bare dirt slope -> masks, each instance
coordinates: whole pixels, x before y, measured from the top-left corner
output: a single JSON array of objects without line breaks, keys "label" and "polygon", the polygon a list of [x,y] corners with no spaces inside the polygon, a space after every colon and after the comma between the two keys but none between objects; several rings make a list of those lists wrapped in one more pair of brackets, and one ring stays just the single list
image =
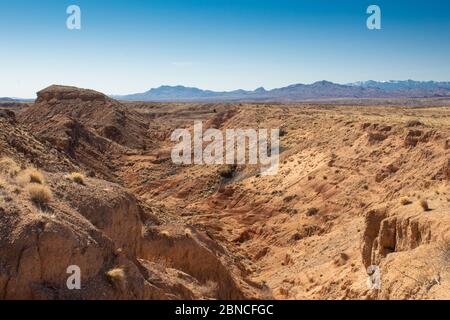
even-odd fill
[{"label": "bare dirt slope", "polygon": [[128,148],[137,149],[145,147],[146,143],[150,141],[147,136],[148,125],[138,113],[127,110],[121,103],[109,98],[101,93],[90,90],[61,86],[51,86],[39,92],[35,104],[18,115],[19,121],[28,127],[31,132],[40,139],[48,142],[88,169],[92,169],[93,173],[114,181],[115,164],[114,159],[119,155],[124,154]]},{"label": "bare dirt slope", "polygon": [[[140,148],[146,140],[146,130],[148,126],[139,114],[125,108],[121,103],[108,97],[101,93],[92,90],[70,87],[53,85],[37,93],[37,98],[34,105],[21,114],[21,121],[38,127],[36,121],[43,121],[38,128],[42,128],[46,122],[51,122],[54,117],[63,116],[77,121],[81,124],[93,130],[98,134],[104,137],[131,148]],[[53,120],[53,124],[58,123]]]},{"label": "bare dirt slope", "polygon": [[[283,128],[281,165],[279,175],[263,177],[256,168],[239,166],[231,179],[221,177],[222,166],[175,166],[168,160],[156,161],[155,153],[144,156],[128,156],[123,176],[127,185],[149,202],[163,207],[198,228],[203,229],[232,252],[256,282],[267,284],[276,298],[303,299],[360,299],[449,298],[449,289],[450,184],[450,108],[356,107],[294,105],[287,106],[252,105],[219,105],[177,106],[139,107],[142,112],[168,126],[180,127],[192,125],[193,121],[201,119],[209,126],[220,128]],[[382,281],[382,290],[367,290],[367,269],[370,265],[380,266]],[[161,139],[160,150],[167,150],[167,139]],[[430,209],[425,211],[419,203],[426,200]]]}]

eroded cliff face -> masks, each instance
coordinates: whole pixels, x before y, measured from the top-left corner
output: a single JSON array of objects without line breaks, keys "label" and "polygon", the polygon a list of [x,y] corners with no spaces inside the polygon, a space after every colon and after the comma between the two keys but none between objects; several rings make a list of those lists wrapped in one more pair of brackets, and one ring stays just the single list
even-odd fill
[{"label": "eroded cliff face", "polygon": [[[151,240],[145,233],[144,224],[154,225],[159,224],[157,219],[142,208],[135,197],[117,185],[99,180],[87,178],[82,186],[59,174],[45,174],[46,184],[54,193],[51,201],[44,209],[30,201],[26,190],[11,177],[3,176],[0,189],[2,198],[0,224],[0,297],[7,299],[122,299],[237,298],[252,297],[250,286],[246,290],[237,284],[243,281],[239,272],[231,274],[229,265],[220,259],[227,254],[211,241],[202,243],[200,236],[180,239],[178,234],[165,234],[162,241]],[[67,272],[69,266],[79,266],[82,277],[82,290],[68,290],[66,283],[71,274]],[[124,276],[118,279],[120,286],[108,276],[108,271],[121,268]]]}]

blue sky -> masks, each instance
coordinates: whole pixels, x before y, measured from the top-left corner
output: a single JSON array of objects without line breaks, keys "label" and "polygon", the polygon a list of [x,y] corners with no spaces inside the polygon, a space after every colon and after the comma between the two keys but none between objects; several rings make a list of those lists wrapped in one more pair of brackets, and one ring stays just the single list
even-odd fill
[{"label": "blue sky", "polygon": [[[308,0],[146,0],[16,0],[12,1],[0,0],[0,36],[2,43],[0,54],[0,96],[33,97],[36,91],[54,83],[91,88],[110,94],[119,94],[141,92],[164,84],[171,85],[179,84],[215,90],[252,89],[262,86],[270,89],[296,83],[309,83],[325,79],[340,83],[372,79],[376,80],[405,79],[450,81],[450,1],[440,0]],[[81,7],[82,14],[82,30],[73,31],[66,29],[66,8],[73,3]],[[366,8],[372,4],[380,5],[382,12],[382,30],[371,31],[366,28]]]}]

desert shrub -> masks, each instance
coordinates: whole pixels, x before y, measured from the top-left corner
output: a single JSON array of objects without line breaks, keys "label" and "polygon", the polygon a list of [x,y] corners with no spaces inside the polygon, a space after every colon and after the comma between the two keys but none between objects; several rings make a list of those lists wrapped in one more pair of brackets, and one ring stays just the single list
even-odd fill
[{"label": "desert shrub", "polygon": [[45,180],[44,175],[38,170],[34,168],[29,168],[25,170],[21,172],[20,172],[17,178],[17,182],[20,184],[34,183],[35,184],[44,184]]},{"label": "desert shrub", "polygon": [[420,206],[422,207],[424,211],[428,211],[430,210],[428,202],[426,199],[422,199],[420,202]]},{"label": "desert shrub", "polygon": [[383,141],[386,139],[387,139],[387,135],[383,134],[379,132],[369,132],[368,135],[368,139],[370,143],[374,143],[378,142]]},{"label": "desert shrub", "polygon": [[404,206],[411,204],[411,202],[408,197],[404,196],[405,197],[401,197],[400,200],[401,205],[405,205]]},{"label": "desert shrub", "polygon": [[313,216],[318,214],[319,210],[316,208],[309,208],[306,213],[307,216]]},{"label": "desert shrub", "polygon": [[2,157],[0,160],[0,173],[6,174],[12,177],[16,176],[19,172],[21,168],[20,167],[14,160],[8,157]]},{"label": "desert shrub", "polygon": [[127,282],[125,270],[122,268],[114,268],[106,273],[106,276],[108,280],[116,289],[120,290],[124,290],[126,286]]},{"label": "desert shrub", "polygon": [[296,196],[298,195],[292,195],[285,197],[283,200],[285,203],[290,202],[298,197]]},{"label": "desert shrub", "polygon": [[52,199],[52,193],[50,189],[46,186],[38,184],[31,184],[27,186],[26,190],[28,193],[31,201],[37,205],[43,207],[47,206]]},{"label": "desert shrub", "polygon": [[30,169],[29,171],[29,175],[30,183],[44,184],[44,177],[42,173],[35,169]]},{"label": "desert shrub", "polygon": [[70,174],[66,177],[70,180],[81,185],[85,185],[85,176],[82,174],[80,173],[74,172]]},{"label": "desert shrub", "polygon": [[223,168],[219,170],[219,174],[221,177],[229,179],[232,178],[236,170],[236,165],[228,165]]}]

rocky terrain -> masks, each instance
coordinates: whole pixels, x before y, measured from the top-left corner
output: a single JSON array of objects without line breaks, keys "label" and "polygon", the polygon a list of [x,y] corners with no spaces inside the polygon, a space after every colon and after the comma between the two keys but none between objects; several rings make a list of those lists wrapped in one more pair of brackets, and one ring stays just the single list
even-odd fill
[{"label": "rocky terrain", "polygon": [[[95,92],[64,87],[50,87],[40,93],[35,105],[16,116],[13,111],[0,112],[0,173],[0,297],[4,299],[226,299],[261,298],[266,294],[258,285],[250,282],[243,269],[233,263],[232,256],[219,244],[210,239],[207,234],[179,221],[168,224],[158,218],[157,214],[165,216],[164,210],[147,204],[128,190],[116,183],[119,179],[116,171],[115,156],[129,153],[146,138],[146,131],[135,133],[146,126],[138,114],[125,110],[121,104]],[[66,284],[68,267],[74,265],[80,267],[82,276],[82,290],[68,290]]]},{"label": "rocky terrain", "polygon": [[[9,299],[427,299],[450,298],[450,106],[367,106],[304,104],[208,104],[119,102],[94,91],[69,87],[53,86],[39,92],[37,101],[29,107],[0,109],[0,298]],[[171,134],[177,128],[191,128],[195,120],[203,120],[205,128],[281,128],[281,161],[278,175],[262,176],[258,167],[241,165],[236,167],[176,165],[170,160]],[[82,290],[69,290],[66,285],[67,267],[78,265],[82,272]],[[368,266],[377,266],[381,274],[381,289],[368,289]]]}]

